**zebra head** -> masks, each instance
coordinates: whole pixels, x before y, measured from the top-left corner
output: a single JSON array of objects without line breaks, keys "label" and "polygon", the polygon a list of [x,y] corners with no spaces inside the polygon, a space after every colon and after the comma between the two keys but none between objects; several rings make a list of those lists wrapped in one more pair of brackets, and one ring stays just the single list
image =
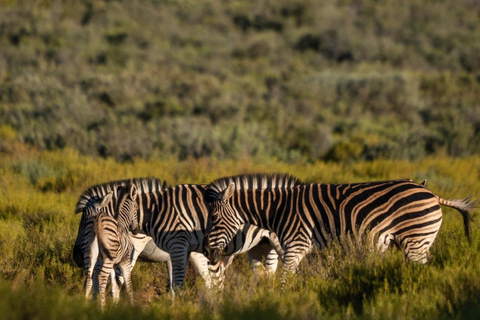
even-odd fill
[{"label": "zebra head", "polygon": [[244,223],[242,218],[232,207],[229,200],[231,199],[235,191],[235,184],[231,182],[226,189],[219,193],[210,189],[207,190],[207,200],[210,204],[209,209],[209,215],[204,246],[204,255],[209,259],[212,264],[216,264],[220,260],[223,250],[239,230]]},{"label": "zebra head", "polygon": [[137,186],[133,183],[129,186],[128,186],[124,193],[121,197],[117,207],[115,211],[117,220],[123,220],[122,225],[128,227],[128,231],[130,231],[135,234],[139,231],[140,227],[138,223],[137,213],[138,207],[136,202],[137,196]]}]

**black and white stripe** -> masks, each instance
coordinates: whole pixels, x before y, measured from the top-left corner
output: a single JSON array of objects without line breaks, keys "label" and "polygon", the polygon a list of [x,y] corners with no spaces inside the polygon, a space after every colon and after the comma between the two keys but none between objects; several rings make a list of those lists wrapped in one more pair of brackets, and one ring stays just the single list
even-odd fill
[{"label": "black and white stripe", "polygon": [[[118,190],[125,188],[128,184],[133,183],[138,187],[136,200],[138,207],[137,215],[139,224],[143,221],[151,216],[158,214],[158,201],[162,199],[163,190],[167,188],[166,183],[154,178],[143,178],[139,179],[131,179],[108,182],[90,187],[84,191],[77,202],[76,213],[82,213],[79,229],[73,251],[73,258],[77,265],[85,268],[85,289],[87,298],[93,285],[95,290],[97,284],[92,277],[94,270],[99,270],[100,266],[98,259],[98,244],[97,239],[93,231],[93,219],[85,210],[91,203],[113,191],[113,201],[118,198]],[[129,234],[135,249],[132,258],[131,264],[134,265],[138,256],[146,260],[154,262],[166,262],[167,270],[171,290],[173,285],[173,267],[170,253],[160,249],[154,240],[142,230],[142,232],[135,235]],[[195,268],[208,284],[210,282],[208,273],[207,260],[201,253],[191,252],[190,259]],[[112,282],[112,293],[115,298],[119,296],[119,290],[116,284],[114,272],[111,276]],[[117,278],[122,274],[117,268]]]},{"label": "black and white stripe", "polygon": [[[77,205],[77,212],[83,212],[86,204],[94,198],[133,181],[138,188],[137,197],[139,223],[141,231],[152,238],[160,251],[165,251],[171,261],[171,287],[182,285],[186,270],[186,263],[189,252],[190,258],[197,270],[204,278],[208,286],[210,282],[209,271],[206,258],[202,253],[203,241],[207,220],[208,213],[205,200],[205,186],[186,184],[167,188],[158,179],[139,179],[116,181],[92,187],[86,190],[82,195]],[[85,241],[85,220],[83,215],[74,251],[74,259],[78,265],[88,265],[84,262],[95,261],[94,246],[91,240]],[[258,251],[265,250],[248,246],[244,248],[253,252],[250,258],[261,260],[258,256]],[[236,237],[240,238],[245,237],[240,231]],[[233,246],[242,242],[235,239]],[[82,242],[88,242],[89,246],[82,246]],[[238,246],[230,251],[238,252]],[[155,259],[155,254],[151,254],[152,258]]]},{"label": "black and white stripe", "polygon": [[[213,262],[209,261],[209,269],[212,280],[212,284],[219,289],[224,289],[225,271],[231,264],[235,255],[247,252],[251,263],[251,268],[258,273],[264,270],[268,276],[275,273],[278,265],[278,256],[283,254],[278,239],[274,233],[268,230],[259,228],[252,225],[246,224],[241,227],[237,236],[232,239],[221,253],[222,257],[217,259]],[[265,256],[265,266],[262,265],[262,260]]]},{"label": "black and white stripe", "polygon": [[[76,264],[80,267],[84,267],[85,273],[85,279],[84,284],[85,296],[88,298],[93,287],[95,295],[98,290],[98,283],[94,274],[99,272],[102,262],[98,257],[98,241],[94,229],[94,223],[98,213],[96,210],[90,210],[98,205],[100,199],[104,199],[107,194],[111,194],[112,199],[103,210],[113,217],[114,209],[112,204],[118,202],[129,182],[128,180],[124,180],[105,184],[98,185],[88,188],[81,196],[76,207],[76,212],[82,214],[76,241],[74,246],[73,257]],[[130,232],[130,240],[134,247],[134,251],[132,255],[131,264],[133,267],[139,255],[142,254],[143,258],[151,261],[167,263],[167,271],[171,275],[171,265],[169,255],[161,250],[153,243],[152,238],[144,234],[138,234],[134,235]],[[111,276],[112,294],[115,300],[119,298],[120,290],[117,281],[122,285],[124,280],[118,267],[115,274],[113,270]],[[145,247],[149,249],[148,252],[144,252]]]},{"label": "black and white stripe", "polygon": [[[137,206],[136,201],[137,193],[136,186],[133,184],[126,188],[117,203],[112,201],[113,196],[113,192],[109,192],[105,197],[99,199],[95,208],[99,215],[95,218],[94,229],[98,240],[99,254],[99,258],[103,261],[102,266],[98,276],[100,299],[100,304],[103,309],[105,303],[105,292],[108,278],[113,272],[114,266],[118,266],[122,273],[131,303],[133,303],[133,291],[131,287],[131,259],[134,249],[129,235],[130,231],[138,231]],[[111,206],[109,204],[113,205],[113,212],[108,212],[106,209]]]},{"label": "black and white stripe", "polygon": [[[273,232],[278,236],[280,244],[284,252],[284,270],[290,272],[295,271],[305,254],[314,246],[322,248],[332,239],[350,235],[359,240],[368,233],[369,241],[381,251],[386,250],[392,243],[403,249],[406,259],[423,263],[427,262],[428,251],[438,233],[442,220],[441,205],[453,207],[462,213],[467,237],[469,228],[469,210],[474,209],[475,203],[468,200],[444,200],[424,187],[424,183],[418,184],[410,180],[399,180],[349,184],[305,184],[292,187],[261,189],[238,189],[235,184],[229,184],[225,189],[225,182],[219,179],[208,186],[211,203],[210,209],[211,225],[207,239],[209,249],[207,253],[211,257],[219,256],[216,252],[221,251],[243,224],[248,223]],[[264,175],[266,184],[276,176]],[[258,180],[258,175],[253,177],[245,175],[244,179]]]},{"label": "black and white stripe", "polygon": [[[225,241],[229,244],[221,251],[215,251],[216,257],[210,257],[209,264],[210,271],[214,280],[223,288],[224,271],[231,263],[229,256],[233,250],[236,253],[243,253],[247,247],[247,242],[256,248],[247,252],[251,261],[255,261],[251,267],[255,269],[264,269],[260,262],[265,256],[266,270],[267,274],[272,274],[276,271],[278,263],[278,255],[283,255],[283,251],[280,246],[277,236],[272,232],[264,228],[258,227],[254,224],[245,224],[240,229],[242,237],[239,243],[236,242],[239,240]],[[231,184],[235,185],[235,188],[241,192],[251,189],[260,190],[267,190],[273,188],[291,187],[299,185],[302,183],[298,178],[287,174],[272,174],[268,175],[269,179],[265,179],[266,176],[261,174],[253,174],[249,175],[241,175],[226,177],[216,180],[215,188],[207,188],[207,202],[213,202],[218,199],[219,195],[218,190],[222,190],[226,188]],[[209,257],[207,242],[205,242],[204,254]],[[252,203],[244,203],[245,207],[256,206]],[[216,281],[218,277],[221,281]],[[213,223],[210,219],[209,223]]]}]

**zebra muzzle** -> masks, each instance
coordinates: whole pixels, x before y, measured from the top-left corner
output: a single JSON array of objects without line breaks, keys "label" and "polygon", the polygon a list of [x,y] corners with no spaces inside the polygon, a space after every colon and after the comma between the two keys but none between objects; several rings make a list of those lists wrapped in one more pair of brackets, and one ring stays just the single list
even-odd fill
[{"label": "zebra muzzle", "polygon": [[222,250],[208,247],[205,247],[204,250],[204,254],[210,262],[212,264],[217,264],[220,259],[221,259],[222,255]]}]

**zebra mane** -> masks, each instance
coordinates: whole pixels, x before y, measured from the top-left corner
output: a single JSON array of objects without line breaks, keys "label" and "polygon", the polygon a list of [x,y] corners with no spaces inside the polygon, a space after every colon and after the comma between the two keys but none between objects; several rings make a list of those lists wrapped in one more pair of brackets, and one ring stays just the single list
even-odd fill
[{"label": "zebra mane", "polygon": [[226,189],[230,183],[234,183],[237,190],[238,189],[266,189],[270,188],[294,186],[304,183],[299,179],[289,174],[283,173],[258,173],[256,174],[245,174],[227,177],[220,178],[210,183],[207,187],[207,189],[215,191],[219,193]]},{"label": "zebra mane", "polygon": [[133,182],[137,187],[137,194],[141,194],[162,191],[168,188],[167,182],[156,178],[134,178],[132,179],[128,179],[113,181],[108,182],[99,184],[92,186],[83,191],[76,205],[75,214],[81,213],[88,205],[91,205],[91,202],[96,200],[101,197],[106,195],[109,191],[116,191],[118,187],[125,187]]}]

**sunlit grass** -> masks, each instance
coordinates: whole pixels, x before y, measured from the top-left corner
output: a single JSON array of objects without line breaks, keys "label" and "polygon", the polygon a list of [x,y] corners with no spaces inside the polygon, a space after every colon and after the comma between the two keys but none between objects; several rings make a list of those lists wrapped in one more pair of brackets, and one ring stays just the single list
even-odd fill
[{"label": "sunlit grass", "polygon": [[166,289],[167,283],[164,264],[139,262],[133,272],[136,303],[130,307],[123,298],[119,306],[110,306],[104,314],[99,314],[96,302],[85,302],[82,293],[82,270],[74,265],[71,255],[80,217],[73,214],[79,194],[90,185],[116,179],[152,176],[167,180],[170,185],[181,183],[206,183],[221,176],[252,172],[288,172],[307,182],[339,183],[402,178],[411,178],[419,182],[428,178],[427,188],[445,198],[461,198],[471,195],[478,199],[480,192],[480,160],[477,156],[463,159],[428,158],[414,162],[387,160],[346,164],[320,162],[286,164],[274,159],[261,163],[248,159],[242,161],[207,159],[178,161],[174,160],[136,160],[122,164],[109,159],[94,159],[71,150],[40,152],[28,148],[14,155],[1,154],[0,177],[0,269],[2,273],[0,311],[11,310],[8,318],[54,319],[74,316],[81,319],[111,318],[233,319],[277,318],[294,319],[326,318],[331,319],[400,319],[475,318],[480,300],[480,235],[477,221],[473,222],[473,240],[471,245],[466,241],[460,216],[455,210],[445,209],[442,227],[431,250],[432,258],[428,265],[406,264],[400,251],[391,250],[381,256],[362,247],[346,247],[335,244],[325,250],[312,253],[301,263],[301,273],[290,280],[284,293],[280,292],[279,273],[272,279],[257,276],[249,269],[246,257],[239,257],[227,274],[226,288],[222,294],[203,289],[192,269],[188,270],[185,288],[173,301]]}]

